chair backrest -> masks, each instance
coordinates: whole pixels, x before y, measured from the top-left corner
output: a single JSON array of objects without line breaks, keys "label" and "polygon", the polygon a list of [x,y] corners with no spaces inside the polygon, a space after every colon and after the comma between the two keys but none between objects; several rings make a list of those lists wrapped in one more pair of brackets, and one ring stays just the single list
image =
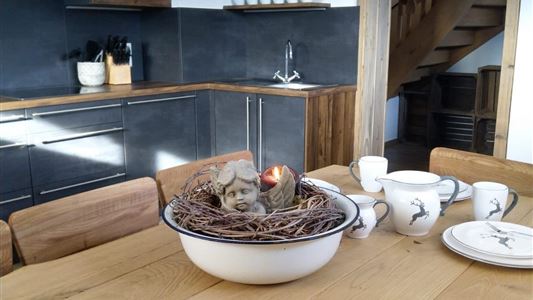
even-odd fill
[{"label": "chair backrest", "polygon": [[502,183],[514,189],[520,194],[531,197],[533,194],[533,165],[531,164],[497,158],[492,156],[446,148],[436,148],[431,151],[430,158],[430,172],[442,175],[452,175],[465,182],[471,184],[478,181],[493,181]]},{"label": "chair backrest", "polygon": [[12,250],[12,244],[11,231],[7,223],[1,220],[0,221],[0,276],[3,276],[11,272],[13,267]]},{"label": "chair backrest", "polygon": [[154,179],[148,178],[141,178],[78,194],[22,210],[11,214],[9,221],[13,234],[15,247],[23,263],[30,264],[56,259],[121,237],[159,224],[159,213],[157,189]]},{"label": "chair backrest", "polygon": [[[179,194],[182,192],[182,188],[188,179],[203,167],[210,164],[218,163],[222,164],[229,161],[243,159],[253,161],[253,154],[249,151],[239,151],[230,153],[192,162],[178,166],[158,171],[156,175],[156,179],[162,203],[160,204],[164,205],[170,202],[175,194]],[[200,180],[207,179],[207,175],[203,177],[199,177]]]}]

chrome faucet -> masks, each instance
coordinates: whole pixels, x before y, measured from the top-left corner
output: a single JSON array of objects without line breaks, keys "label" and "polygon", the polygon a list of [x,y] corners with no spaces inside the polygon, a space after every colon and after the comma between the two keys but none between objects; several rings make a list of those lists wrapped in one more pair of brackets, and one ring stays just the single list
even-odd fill
[{"label": "chrome faucet", "polygon": [[295,79],[300,79],[300,74],[295,70],[293,70],[293,75],[289,77],[289,60],[292,61],[293,59],[293,54],[292,45],[290,40],[288,40],[285,47],[285,75],[283,76],[280,75],[280,70],[276,71],[274,75],[273,79],[278,79],[282,81],[284,83],[289,83]]}]

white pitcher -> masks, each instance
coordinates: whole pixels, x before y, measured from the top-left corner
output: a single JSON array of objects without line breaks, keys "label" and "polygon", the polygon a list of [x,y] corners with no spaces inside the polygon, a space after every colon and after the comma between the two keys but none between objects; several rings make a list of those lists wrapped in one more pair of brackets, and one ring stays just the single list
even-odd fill
[{"label": "white pitcher", "polygon": [[[444,215],[445,210],[455,199],[459,191],[459,183],[454,177],[448,176],[439,176],[433,173],[418,171],[396,171],[375,179],[383,184],[385,192],[386,200],[391,206],[392,212],[390,218],[395,227],[397,232],[405,235],[416,236],[426,235],[435,223],[439,215]],[[451,180],[454,184],[454,191],[441,210],[440,199],[437,190],[439,183],[445,180]]]}]

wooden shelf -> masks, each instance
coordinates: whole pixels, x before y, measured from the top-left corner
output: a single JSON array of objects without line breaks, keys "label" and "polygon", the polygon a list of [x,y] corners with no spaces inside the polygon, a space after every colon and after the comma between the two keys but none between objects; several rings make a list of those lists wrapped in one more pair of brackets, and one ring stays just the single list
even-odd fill
[{"label": "wooden shelf", "polygon": [[299,11],[320,10],[324,10],[332,6],[328,3],[324,3],[311,2],[307,3],[295,3],[273,4],[268,4],[246,5],[228,5],[224,6],[224,10],[229,10],[247,12],[263,12],[286,11]]}]

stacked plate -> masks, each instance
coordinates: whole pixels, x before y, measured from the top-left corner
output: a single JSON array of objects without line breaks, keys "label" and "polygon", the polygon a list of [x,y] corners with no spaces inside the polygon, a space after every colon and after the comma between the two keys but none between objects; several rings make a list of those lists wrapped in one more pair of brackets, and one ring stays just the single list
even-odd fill
[{"label": "stacked plate", "polygon": [[528,227],[516,224],[504,222],[486,221],[473,221],[453,226],[445,230],[442,236],[443,243],[451,250],[459,254],[474,260],[495,265],[516,268],[533,268],[533,229]]},{"label": "stacked plate", "polygon": [[[453,192],[454,186],[453,182],[447,180],[439,183],[437,187],[437,191],[439,195],[441,202],[445,202],[449,199]],[[459,184],[459,192],[455,200],[456,201],[461,201],[470,198],[472,194],[472,186],[462,181],[458,180]]]}]

